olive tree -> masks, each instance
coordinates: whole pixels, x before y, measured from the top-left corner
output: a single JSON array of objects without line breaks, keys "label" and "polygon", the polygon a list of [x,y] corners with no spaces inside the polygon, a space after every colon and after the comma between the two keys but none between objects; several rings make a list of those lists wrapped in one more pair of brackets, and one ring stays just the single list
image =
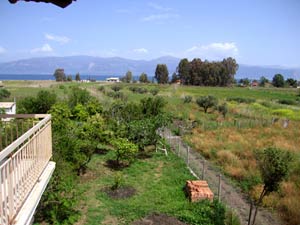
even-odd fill
[{"label": "olive tree", "polygon": [[217,105],[218,100],[213,96],[207,95],[209,96],[205,96],[199,97],[196,101],[196,102],[198,105],[198,106],[203,108],[206,114],[208,109]]}]

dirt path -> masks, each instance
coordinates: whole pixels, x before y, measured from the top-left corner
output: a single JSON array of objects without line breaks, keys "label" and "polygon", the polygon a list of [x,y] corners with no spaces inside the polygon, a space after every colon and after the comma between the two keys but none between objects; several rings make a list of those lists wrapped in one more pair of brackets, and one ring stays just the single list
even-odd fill
[{"label": "dirt path", "polygon": [[[221,178],[221,201],[225,202],[227,206],[233,209],[240,219],[241,223],[247,225],[248,221],[249,211],[250,206],[249,202],[244,194],[237,187],[233,187],[230,183],[228,179],[222,175]],[[181,157],[187,162],[189,163],[189,167],[198,177],[202,177],[203,163],[204,158],[197,152],[192,149],[182,142],[181,138],[178,136],[173,136],[169,130],[165,130],[162,135],[168,142],[171,146],[174,152]],[[204,178],[208,183],[210,187],[216,196],[218,196],[219,177],[220,171],[216,168],[209,162],[205,160]],[[264,209],[260,209],[257,216],[256,221],[256,225],[280,225],[284,224],[274,215],[270,212]],[[190,152],[188,153],[188,147]]]}]

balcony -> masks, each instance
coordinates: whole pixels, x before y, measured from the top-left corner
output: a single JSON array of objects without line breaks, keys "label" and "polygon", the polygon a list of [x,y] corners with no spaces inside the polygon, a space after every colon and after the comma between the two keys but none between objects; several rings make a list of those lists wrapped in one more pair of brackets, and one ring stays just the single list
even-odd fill
[{"label": "balcony", "polygon": [[[31,224],[35,210],[55,168],[55,163],[50,161],[52,154],[51,116],[52,115],[8,115],[0,114],[0,203],[0,225],[23,225]],[[6,118],[14,118],[9,120]]]}]

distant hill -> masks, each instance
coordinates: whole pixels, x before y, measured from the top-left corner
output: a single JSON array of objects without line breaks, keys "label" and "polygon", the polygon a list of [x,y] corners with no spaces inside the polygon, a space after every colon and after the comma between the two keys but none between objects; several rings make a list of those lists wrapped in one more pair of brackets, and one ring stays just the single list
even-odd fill
[{"label": "distant hill", "polygon": [[[107,58],[87,56],[70,56],[66,57],[48,57],[34,58],[2,63],[0,63],[0,74],[53,74],[56,68],[64,68],[67,75],[68,74],[74,74],[78,72],[81,74],[117,76],[122,76],[129,70],[133,72],[134,76],[138,76],[143,72],[147,73],[150,77],[154,75],[155,69],[157,64],[162,63],[167,64],[170,75],[175,72],[180,60],[181,59],[169,56],[166,56],[151,60],[136,60],[114,57]],[[286,78],[291,77],[295,79],[300,79],[300,69],[260,66],[250,66],[241,64],[235,77],[238,79],[247,77],[251,79],[259,79],[262,75],[270,79],[277,73],[281,73]]]}]

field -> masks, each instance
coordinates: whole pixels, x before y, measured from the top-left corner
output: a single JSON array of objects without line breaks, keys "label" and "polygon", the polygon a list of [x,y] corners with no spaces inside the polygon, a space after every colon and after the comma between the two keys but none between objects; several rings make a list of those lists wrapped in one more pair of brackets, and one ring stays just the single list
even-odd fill
[{"label": "field", "polygon": [[[255,198],[261,190],[261,178],[257,166],[255,152],[271,146],[277,147],[291,152],[294,157],[291,173],[288,180],[282,183],[280,191],[265,198],[264,205],[275,210],[290,224],[300,224],[300,215],[298,211],[300,207],[300,130],[300,98],[296,89],[254,88],[187,87],[175,85],[135,84],[121,84],[121,90],[122,96],[116,97],[124,101],[138,101],[145,96],[151,96],[149,90],[159,89],[158,95],[163,97],[168,103],[166,109],[174,119],[173,130],[182,134],[186,141],[209,160],[222,169],[224,173],[230,177],[234,183]],[[110,86],[105,83],[68,83],[62,84],[50,81],[34,82],[9,81],[3,83],[17,100],[27,96],[35,95],[40,90],[46,88],[56,93],[62,99],[68,95],[70,87],[78,85],[89,90],[92,94],[100,99],[105,107],[109,106],[113,92]],[[93,203],[88,201],[86,208],[89,217],[94,217],[96,221],[102,221],[109,219],[115,220],[115,216],[123,215],[123,211],[108,203],[107,196],[95,192],[95,198],[108,204],[107,214],[100,215],[91,208]],[[218,98],[219,104],[226,103],[229,108],[225,118],[216,110],[210,108],[206,114],[195,102],[196,98],[204,95],[212,95]],[[147,207],[134,215],[129,215],[128,220],[132,221],[147,212]],[[147,93],[133,93],[129,87],[140,87],[148,91]],[[91,189],[90,185],[98,185],[97,189],[106,184],[103,176],[104,184],[90,184],[82,189]],[[191,96],[193,100],[189,103],[183,102],[184,96]],[[160,211],[172,214],[173,210],[164,208]],[[95,166],[91,164],[91,172]],[[104,85],[104,90],[98,88]],[[107,219],[102,215],[108,215]]]}]

